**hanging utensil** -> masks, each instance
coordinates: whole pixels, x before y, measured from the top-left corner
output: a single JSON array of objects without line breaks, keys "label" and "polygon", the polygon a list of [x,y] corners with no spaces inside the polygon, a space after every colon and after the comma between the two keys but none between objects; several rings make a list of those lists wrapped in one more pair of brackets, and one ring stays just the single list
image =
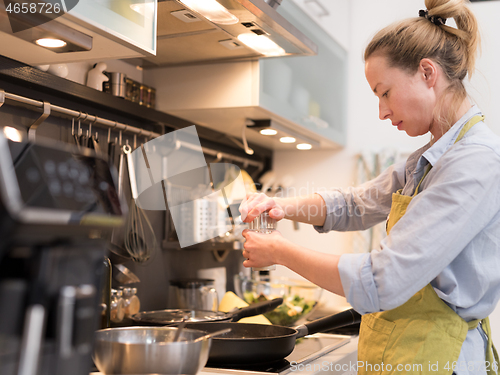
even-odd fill
[{"label": "hanging utensil", "polygon": [[119,283],[125,285],[136,283],[140,282],[140,280],[135,274],[122,264],[113,264],[113,270],[117,272],[113,272],[113,278]]},{"label": "hanging utensil", "polygon": [[130,202],[128,215],[126,223],[124,241],[124,245],[134,261],[141,263],[145,262],[150,259],[152,253],[156,247],[156,238],[152,226],[143,209],[137,206],[136,201],[138,195],[135,171],[132,154],[132,147],[126,143],[122,149],[126,156],[132,198]]},{"label": "hanging utensil", "polygon": [[117,166],[115,165],[116,159],[116,140],[114,143],[111,139],[111,128],[108,129],[107,146],[108,162],[110,166]]},{"label": "hanging utensil", "polygon": [[96,132],[94,136],[93,134],[91,141],[92,141],[92,148],[97,152],[95,153],[100,153],[101,151],[100,144],[99,146],[98,132]]},{"label": "hanging utensil", "polygon": [[[109,255],[112,262],[112,264],[116,264],[123,263],[131,259],[131,256],[127,250],[123,246],[124,226],[118,228],[114,228],[112,232],[110,241],[108,244],[108,248],[110,251]],[[123,189],[124,181],[124,155],[120,148],[120,153],[118,169],[118,175],[117,190],[118,196],[121,202],[125,202]]]},{"label": "hanging utensil", "polygon": [[75,131],[75,120],[73,117],[72,119],[71,134],[71,138],[75,145],[79,146],[79,141],[77,133],[77,128]]}]

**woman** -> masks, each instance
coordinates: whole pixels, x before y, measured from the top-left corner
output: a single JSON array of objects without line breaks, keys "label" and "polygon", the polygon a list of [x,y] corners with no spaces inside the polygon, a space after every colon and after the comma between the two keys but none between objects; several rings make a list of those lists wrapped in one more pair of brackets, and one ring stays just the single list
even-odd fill
[{"label": "woman", "polygon": [[[477,20],[462,0],[425,0],[427,10],[420,10],[419,16],[387,27],[376,35],[365,50],[365,74],[370,87],[379,100],[379,115],[410,136],[432,133],[431,142],[411,155],[406,162],[394,165],[373,180],[359,187],[343,191],[339,189],[306,197],[273,199],[261,194],[250,195],[239,210],[247,223],[268,209],[272,217],[289,219],[313,224],[319,232],[363,230],[387,219],[387,237],[369,254],[329,255],[312,251],[289,242],[277,232],[266,236],[247,231],[243,254],[245,267],[262,267],[274,264],[284,265],[320,286],[342,296],[363,316],[358,347],[359,373],[491,374],[498,359],[493,356],[487,316],[494,310],[500,295],[500,139],[489,130],[479,109],[469,102],[463,83],[465,76],[473,73],[479,38]],[[444,25],[449,17],[455,20],[457,28]]]}]

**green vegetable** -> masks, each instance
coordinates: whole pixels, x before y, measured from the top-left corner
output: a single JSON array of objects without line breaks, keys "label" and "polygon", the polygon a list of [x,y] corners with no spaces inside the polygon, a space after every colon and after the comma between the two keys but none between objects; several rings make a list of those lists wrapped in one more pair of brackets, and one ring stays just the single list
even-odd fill
[{"label": "green vegetable", "polygon": [[[274,310],[264,314],[272,324],[288,326],[293,324],[312,310],[316,303],[315,301],[307,301],[298,295],[295,295],[290,297],[286,298],[285,302]],[[244,292],[244,298],[247,303],[251,304],[267,300],[268,298],[262,294],[258,295],[252,292]]]}]

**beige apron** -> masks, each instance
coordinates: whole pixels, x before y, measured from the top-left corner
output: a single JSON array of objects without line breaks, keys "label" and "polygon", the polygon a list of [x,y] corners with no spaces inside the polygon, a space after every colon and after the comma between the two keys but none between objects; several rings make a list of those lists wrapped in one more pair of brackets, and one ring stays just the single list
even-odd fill
[{"label": "beige apron", "polygon": [[[404,304],[392,310],[363,315],[362,319],[358,349],[358,374],[452,374],[455,365],[460,367],[457,361],[468,330],[476,328],[480,320],[466,322],[439,298],[432,286],[428,284],[413,296]],[[405,213],[407,207],[414,196],[418,193],[420,185],[431,168],[428,168],[415,190],[413,197],[402,195],[401,190],[393,194],[391,209],[387,223],[387,234]],[[488,317],[481,321],[483,329],[488,336],[488,342],[486,360],[492,363],[493,351],[498,364],[498,357],[492,345]],[[471,127],[485,118],[475,115],[463,128],[456,139],[457,143]],[[489,375],[495,374],[491,365],[486,367]]]}]

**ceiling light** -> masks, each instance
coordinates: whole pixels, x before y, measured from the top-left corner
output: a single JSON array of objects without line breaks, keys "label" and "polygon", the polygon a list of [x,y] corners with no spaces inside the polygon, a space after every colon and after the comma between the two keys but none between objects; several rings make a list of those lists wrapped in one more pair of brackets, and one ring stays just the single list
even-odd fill
[{"label": "ceiling light", "polygon": [[293,137],[281,137],[280,140],[280,142],[285,143],[295,143],[296,141],[297,140]]},{"label": "ceiling light", "polygon": [[286,54],[285,50],[278,45],[267,36],[265,35],[258,35],[254,33],[246,33],[238,35],[238,39],[248,47],[266,56],[281,56]]},{"label": "ceiling light", "polygon": [[307,143],[301,143],[296,145],[296,148],[300,150],[308,150],[312,149],[312,145]]},{"label": "ceiling light", "polygon": [[276,135],[278,133],[277,130],[269,128],[265,129],[261,129],[260,131],[260,134],[269,136]]},{"label": "ceiling light", "polygon": [[228,11],[225,7],[220,4],[215,0],[178,0],[183,4],[206,18],[210,21],[217,24],[229,25],[238,23],[239,19]]},{"label": "ceiling light", "polygon": [[40,38],[35,41],[35,43],[43,47],[50,48],[58,48],[66,46],[66,42],[60,39],[50,38]]},{"label": "ceiling light", "polygon": [[5,137],[15,142],[21,142],[23,138],[23,137],[20,131],[15,128],[7,126],[3,129]]}]

